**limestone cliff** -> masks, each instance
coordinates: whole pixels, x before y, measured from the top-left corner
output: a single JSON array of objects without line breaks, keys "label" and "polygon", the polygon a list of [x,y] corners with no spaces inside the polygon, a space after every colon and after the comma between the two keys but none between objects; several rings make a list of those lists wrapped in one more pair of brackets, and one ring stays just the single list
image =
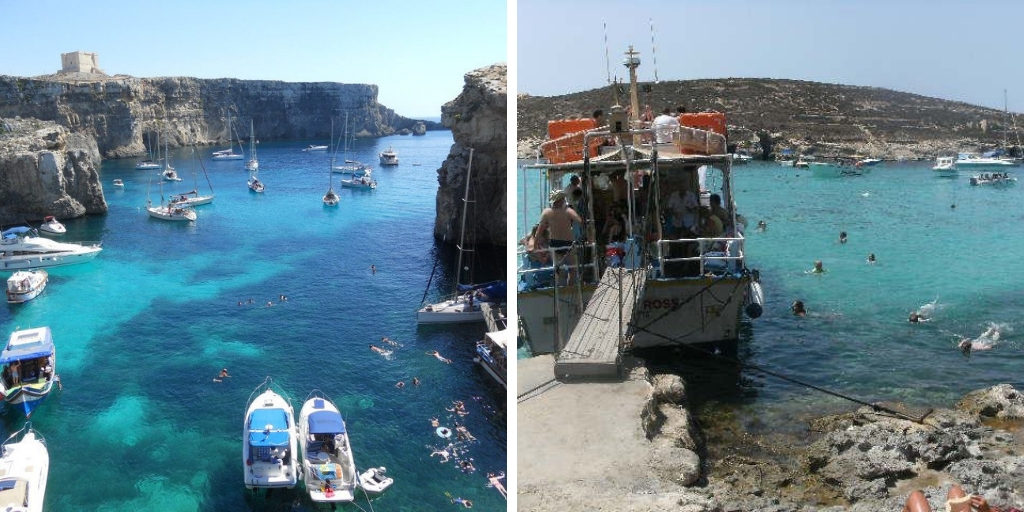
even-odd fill
[{"label": "limestone cliff", "polygon": [[[224,144],[236,138],[227,125],[228,113],[239,136],[248,136],[250,119],[254,124],[257,138],[265,140],[278,139],[329,138],[332,119],[342,119],[348,112],[350,129],[358,137],[385,136],[424,123],[427,129],[441,129],[440,124],[404,118],[377,102],[378,89],[376,85],[329,83],[293,83],[278,81],[251,81],[232,79],[201,79],[186,77],[137,78],[122,76],[84,80],[59,75],[33,78],[0,76],[0,117],[29,117],[58,123],[73,132],[93,136],[103,157],[116,158],[146,154],[146,145],[155,130],[169,134],[169,145],[175,147],[187,144]],[[342,127],[335,126],[335,135]]]},{"label": "limestone cliff", "polygon": [[99,151],[92,137],[72,133],[53,122],[44,122],[32,119],[0,119],[0,224],[6,225],[39,220],[50,214],[60,219],[79,217],[85,214],[105,214],[107,209],[95,164],[99,161]]},{"label": "limestone cliff", "polygon": [[438,171],[439,186],[436,202],[435,237],[458,243],[470,148],[474,149],[469,197],[470,202],[466,220],[466,240],[476,243],[505,246],[507,223],[507,189],[506,185],[507,167],[507,65],[496,64],[467,73],[462,94],[442,107],[442,124],[452,129],[454,142],[447,158]]}]

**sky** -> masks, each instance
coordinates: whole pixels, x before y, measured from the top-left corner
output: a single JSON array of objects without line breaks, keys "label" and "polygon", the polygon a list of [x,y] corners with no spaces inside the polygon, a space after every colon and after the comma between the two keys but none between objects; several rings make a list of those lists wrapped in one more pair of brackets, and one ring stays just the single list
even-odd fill
[{"label": "sky", "polygon": [[439,0],[430,2],[342,0],[244,0],[176,0],[159,2],[112,0],[89,2],[78,0],[0,0],[0,33],[5,41],[0,52],[0,75],[36,76],[61,70],[60,54],[76,51],[98,53],[99,66],[108,74],[126,74],[138,77],[180,76],[309,82],[322,81],[378,85],[378,102],[402,115],[410,118],[440,117],[441,106],[461,94],[465,73],[491,64],[507,62],[507,14],[505,1],[473,0]]},{"label": "sky", "polygon": [[640,80],[669,80],[709,78],[780,78],[879,87],[1003,110],[1005,89],[1009,111],[1024,112],[1024,68],[1020,61],[1021,41],[1017,27],[1024,18],[1024,2],[984,0],[964,1],[938,0],[791,0],[617,1],[605,0],[517,0],[517,92],[547,97],[592,89],[607,85],[606,47],[614,76],[627,77],[621,62],[630,43],[641,53]]}]

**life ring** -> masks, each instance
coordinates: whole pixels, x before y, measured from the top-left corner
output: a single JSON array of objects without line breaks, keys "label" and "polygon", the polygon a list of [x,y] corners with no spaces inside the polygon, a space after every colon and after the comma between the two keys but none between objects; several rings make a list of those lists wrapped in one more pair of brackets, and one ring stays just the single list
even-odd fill
[{"label": "life ring", "polygon": [[450,438],[452,434],[452,433],[451,429],[442,426],[436,429],[436,433],[439,437],[444,438]]}]

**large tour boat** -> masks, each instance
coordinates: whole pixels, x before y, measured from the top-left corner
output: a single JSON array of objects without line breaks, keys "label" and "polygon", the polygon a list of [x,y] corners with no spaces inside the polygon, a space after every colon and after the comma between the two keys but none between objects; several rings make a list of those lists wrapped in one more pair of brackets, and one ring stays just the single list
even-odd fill
[{"label": "large tour boat", "polygon": [[[639,348],[737,341],[745,302],[749,317],[760,316],[761,289],[745,262],[743,229],[745,220],[736,210],[733,197],[732,155],[726,149],[725,114],[718,113],[679,114],[680,127],[672,132],[669,143],[657,143],[654,130],[629,113],[641,112],[637,92],[636,69],[641,61],[631,47],[624,62],[630,73],[630,109],[612,106],[607,125],[598,126],[594,119],[577,119],[548,122],[548,140],[540,146],[546,161],[524,167],[528,182],[539,182],[540,194],[557,202],[565,201],[581,215],[583,224],[560,249],[546,246],[544,232],[531,238],[519,253],[518,278],[518,312],[533,353],[557,352],[564,346],[593,297],[618,298],[619,306],[601,314],[611,318],[621,315],[622,325],[629,325],[625,342]],[[524,212],[526,218],[543,219],[543,212]],[[629,276],[613,286],[611,276]]]}]

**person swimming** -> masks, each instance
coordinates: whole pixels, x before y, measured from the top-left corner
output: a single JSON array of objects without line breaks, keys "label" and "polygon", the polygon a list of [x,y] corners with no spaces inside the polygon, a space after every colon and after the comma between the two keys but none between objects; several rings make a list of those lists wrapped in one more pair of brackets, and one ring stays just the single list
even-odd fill
[{"label": "person swimming", "polygon": [[805,307],[803,301],[797,300],[792,303],[791,308],[792,313],[796,316],[805,316],[806,312]]},{"label": "person swimming", "polygon": [[999,324],[990,323],[989,327],[980,335],[976,338],[972,339],[968,338],[962,338],[958,344],[958,348],[961,350],[965,357],[969,357],[972,351],[978,351],[991,350],[1000,340],[1003,333]]},{"label": "person swimming", "polygon": [[821,260],[816,260],[814,263],[814,267],[807,272],[810,273],[821,274],[827,272],[823,267],[823,264]]},{"label": "person swimming", "polygon": [[844,245],[847,241],[847,234],[845,231],[841,231],[839,235],[839,242]]},{"label": "person swimming", "polygon": [[870,264],[875,264],[876,262],[876,257],[874,253],[870,253],[867,258],[867,263]]}]

